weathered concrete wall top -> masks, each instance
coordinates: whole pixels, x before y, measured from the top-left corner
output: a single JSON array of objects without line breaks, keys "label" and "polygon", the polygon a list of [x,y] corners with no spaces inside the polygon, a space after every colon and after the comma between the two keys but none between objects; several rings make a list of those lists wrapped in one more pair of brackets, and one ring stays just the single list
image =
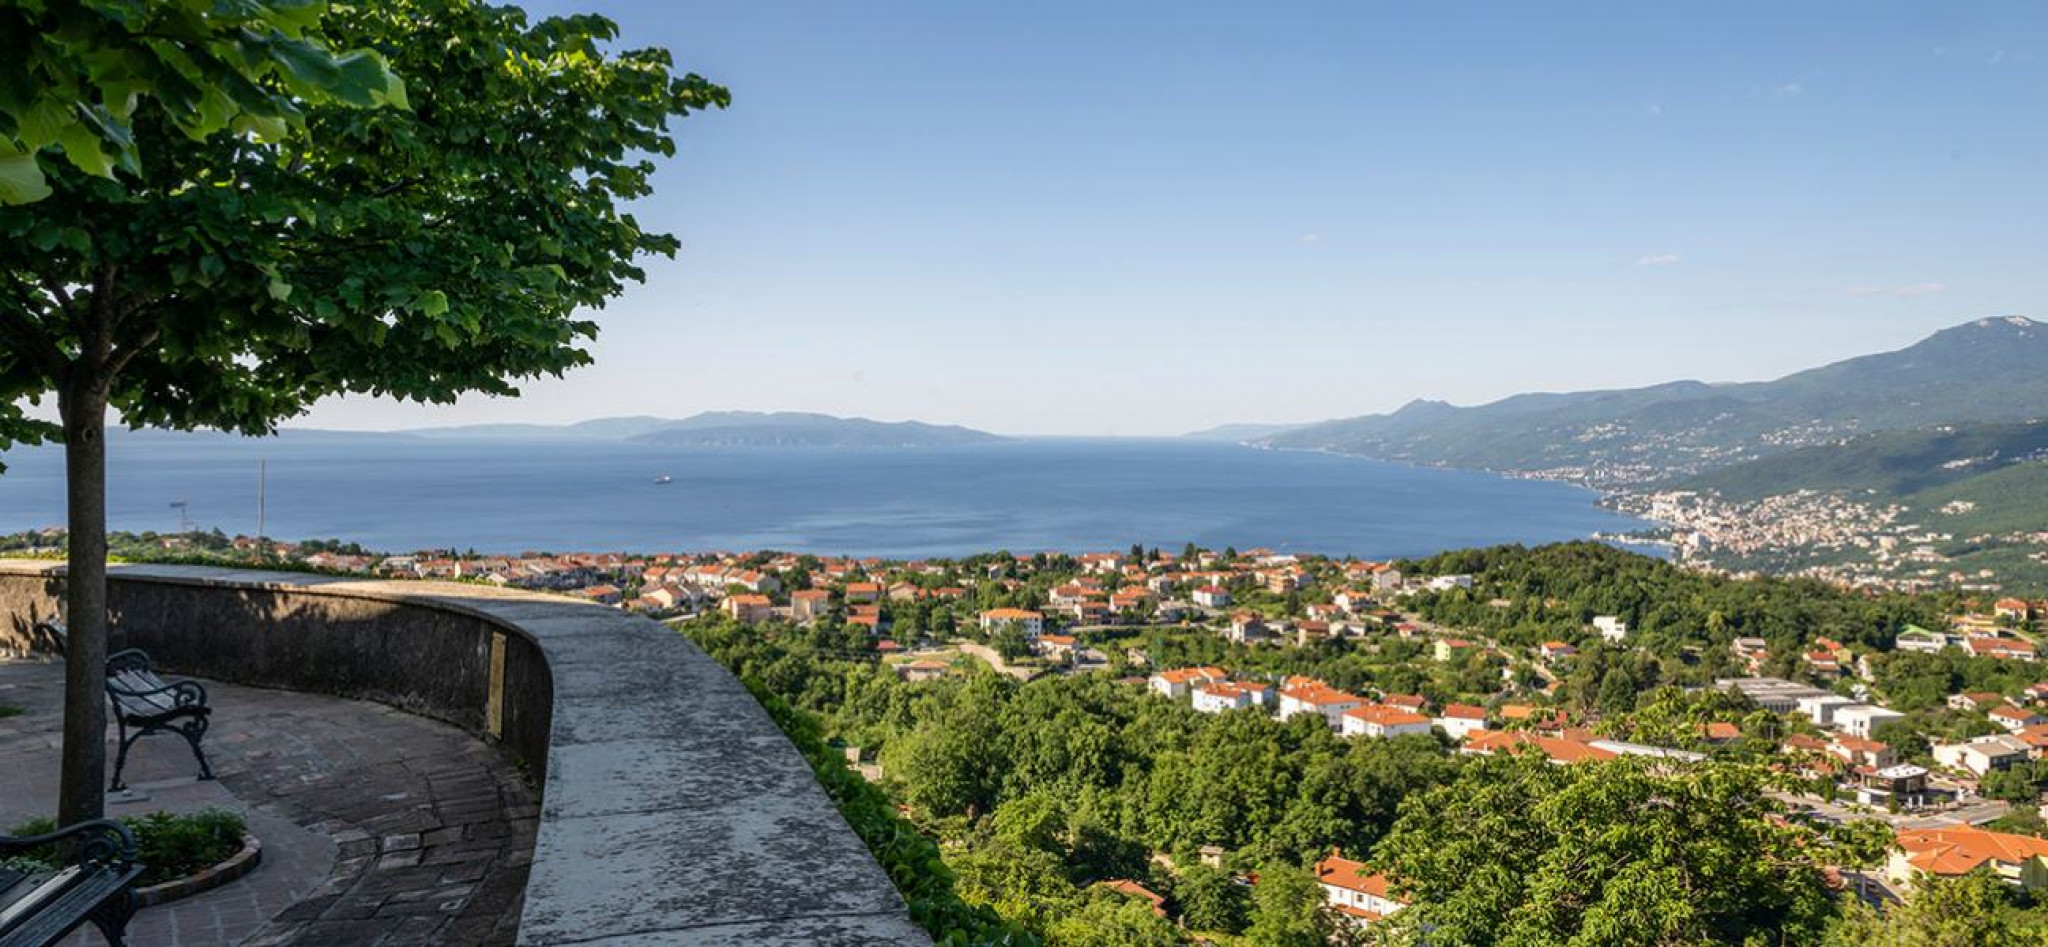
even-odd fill
[{"label": "weathered concrete wall top", "polygon": [[[114,644],[170,652],[165,664],[192,674],[382,700],[501,740],[516,757],[545,753],[544,807],[520,929],[520,943],[532,945],[929,944],[889,880],[816,782],[801,756],[735,678],[685,639],[650,620],[566,598],[459,584],[390,581],[182,566],[124,565],[113,569]],[[62,572],[50,562],[0,560],[0,650],[25,645],[27,623],[55,614]]]}]

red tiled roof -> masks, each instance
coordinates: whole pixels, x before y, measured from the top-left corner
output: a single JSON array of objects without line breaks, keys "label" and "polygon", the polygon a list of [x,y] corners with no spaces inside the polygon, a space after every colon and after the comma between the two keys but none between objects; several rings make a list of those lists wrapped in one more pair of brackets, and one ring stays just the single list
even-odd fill
[{"label": "red tiled roof", "polygon": [[1949,876],[1965,874],[1989,862],[2017,864],[2036,857],[2048,857],[2048,840],[2013,834],[1992,832],[1972,827],[1963,826],[1953,828],[1900,830],[1897,835],[1898,847],[1906,853],[1907,860],[1915,869],[1936,875]]}]

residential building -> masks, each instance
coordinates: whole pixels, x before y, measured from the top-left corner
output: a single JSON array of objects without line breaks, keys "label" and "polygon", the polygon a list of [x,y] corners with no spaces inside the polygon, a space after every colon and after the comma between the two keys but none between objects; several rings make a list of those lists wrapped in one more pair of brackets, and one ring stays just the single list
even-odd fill
[{"label": "residential building", "polygon": [[1099,886],[1125,896],[1140,899],[1148,903],[1155,916],[1161,918],[1167,917],[1166,900],[1163,896],[1152,891],[1136,881],[1124,879],[1098,881]]},{"label": "residential building", "polygon": [[1386,875],[1371,872],[1363,863],[1342,857],[1340,848],[1315,865],[1315,875],[1325,894],[1326,901],[1341,914],[1358,924],[1368,924],[1382,919],[1405,908],[1409,903],[1393,891]]},{"label": "residential building", "polygon": [[1547,641],[1538,646],[1539,656],[1546,661],[1558,661],[1577,656],[1577,649],[1568,643],[1557,641]]},{"label": "residential building", "polygon": [[1999,706],[1990,710],[1987,715],[1992,721],[2010,732],[2016,733],[2044,722],[2044,718],[2031,710],[2010,706]]},{"label": "residential building", "polygon": [[1191,690],[1193,708],[1198,712],[1217,713],[1252,707],[1261,707],[1267,705],[1270,688],[1266,684],[1217,681],[1194,685]]},{"label": "residential building", "polygon": [[1210,666],[1161,671],[1151,675],[1148,681],[1150,688],[1163,696],[1176,699],[1187,695],[1197,685],[1226,680],[1229,675],[1222,668]]},{"label": "residential building", "polygon": [[1053,660],[1064,660],[1074,653],[1078,645],[1078,639],[1072,635],[1054,634],[1039,634],[1034,641],[1034,647],[1040,655]]},{"label": "residential building", "polygon": [[829,610],[831,594],[827,589],[806,589],[790,593],[791,613],[792,620],[800,622],[813,621],[823,617]]},{"label": "residential building", "polygon": [[1968,648],[1975,656],[2031,662],[2036,660],[2036,649],[2032,642],[2013,637],[1982,638],[1974,637],[1967,641]]},{"label": "residential building", "polygon": [[1594,617],[1591,623],[1595,631],[1599,633],[1604,640],[1613,643],[1620,643],[1627,638],[1629,631],[1627,623],[1616,616],[1604,615]]},{"label": "residential building", "polygon": [[1043,616],[1037,611],[1014,608],[998,608],[982,612],[979,618],[980,627],[984,633],[992,633],[1000,629],[1007,628],[1016,630],[1028,638],[1034,638],[1043,632]]},{"label": "residential building", "polygon": [[1859,702],[1847,697],[1825,692],[1797,698],[1795,705],[1797,713],[1807,716],[1818,726],[1825,728],[1834,726],[1836,712],[1846,707],[1857,706]]},{"label": "residential building", "polygon": [[1487,729],[1486,710],[1481,707],[1463,704],[1451,704],[1445,706],[1435,724],[1440,727],[1454,740],[1464,740],[1470,733]]},{"label": "residential building", "polygon": [[1897,650],[1932,654],[1960,644],[1962,639],[1958,636],[1934,631],[1913,625],[1908,625],[1906,629],[1896,636],[1894,645]]},{"label": "residential building", "polygon": [[1476,732],[1470,736],[1460,751],[1469,754],[1488,755],[1528,748],[1545,755],[1551,763],[1562,764],[1615,758],[1617,752],[1567,737],[1549,737],[1525,731],[1489,731]]},{"label": "residential building", "polygon": [[1283,721],[1304,713],[1315,713],[1321,715],[1332,730],[1342,731],[1342,714],[1365,703],[1359,696],[1337,690],[1320,681],[1308,678],[1294,677],[1288,679],[1280,691],[1279,716]]},{"label": "residential building", "polygon": [[[1831,695],[1827,690],[1778,678],[1748,677],[1716,679],[1715,686],[1725,690],[1734,690],[1744,694],[1763,709],[1782,714],[1794,713],[1801,699]],[[1737,639],[1737,643],[1747,640],[1755,641],[1761,649],[1763,639]]]},{"label": "residential building", "polygon": [[754,594],[739,594],[727,597],[723,603],[724,611],[731,617],[741,622],[750,624],[771,619],[773,614],[772,602],[766,595]]},{"label": "residential building", "polygon": [[1896,752],[1890,745],[1883,742],[1846,734],[1838,734],[1827,746],[1827,752],[1855,766],[1881,768],[1895,765],[1898,761]]},{"label": "residential building", "polygon": [[1932,756],[1941,765],[1970,772],[1980,777],[1995,770],[2004,770],[2029,759],[2031,749],[2027,742],[2013,735],[2001,734],[1977,737],[1960,743],[1934,745],[1931,749]]},{"label": "residential building", "polygon": [[1950,709],[1986,713],[2006,703],[2003,696],[1994,692],[1971,692],[1952,695],[1947,699],[1946,704]]},{"label": "residential building", "polygon": [[1460,638],[1443,638],[1435,641],[1433,645],[1433,656],[1437,662],[1448,662],[1474,647],[1473,642]]},{"label": "residential building", "polygon": [[2013,834],[1993,832],[1970,826],[1930,829],[1901,829],[1887,865],[1887,878],[1895,885],[1908,886],[1921,876],[1954,877],[1983,869],[2012,884],[2032,891],[2048,885],[2048,839]]},{"label": "residential building", "polygon": [[1885,708],[1869,705],[1857,705],[1838,709],[1834,715],[1837,727],[1843,732],[1860,737],[1871,738],[1876,730],[1884,724],[1904,718],[1905,714]]},{"label": "residential building", "polygon": [[1231,602],[1230,592],[1223,587],[1212,585],[1196,588],[1191,595],[1192,601],[1197,605],[1205,608],[1216,609],[1227,608]]},{"label": "residential building", "polygon": [[1867,805],[1885,805],[1894,800],[1904,807],[1917,808],[1924,804],[1929,773],[1925,768],[1910,764],[1896,764],[1865,772],[1857,788],[1859,801]]},{"label": "residential building", "polygon": [[1366,705],[1347,710],[1341,713],[1340,732],[1346,736],[1359,736],[1373,738],[1388,738],[1405,735],[1429,735],[1433,726],[1431,718],[1402,708],[1384,705]]}]

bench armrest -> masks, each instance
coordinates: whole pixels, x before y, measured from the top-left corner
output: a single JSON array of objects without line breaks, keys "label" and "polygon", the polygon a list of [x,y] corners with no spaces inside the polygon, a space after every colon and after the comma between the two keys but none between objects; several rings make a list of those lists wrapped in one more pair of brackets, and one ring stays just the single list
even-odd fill
[{"label": "bench armrest", "polygon": [[167,683],[161,687],[144,689],[131,689],[109,679],[105,684],[109,694],[117,697],[152,698],[170,694],[173,708],[202,707],[210,706],[205,688],[197,681],[183,680]]},{"label": "bench armrest", "polygon": [[78,839],[72,862],[83,864],[132,864],[136,859],[136,844],[129,829],[118,821],[102,819],[82,822],[40,835],[23,837],[0,835],[0,855],[24,853],[72,839]]}]

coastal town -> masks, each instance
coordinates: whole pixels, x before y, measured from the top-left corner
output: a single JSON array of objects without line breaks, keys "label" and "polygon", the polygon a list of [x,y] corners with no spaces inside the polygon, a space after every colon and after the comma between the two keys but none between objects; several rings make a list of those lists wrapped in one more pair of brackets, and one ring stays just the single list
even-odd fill
[{"label": "coastal town", "polygon": [[1850,587],[1914,591],[1953,589],[1975,592],[2041,588],[2041,578],[2048,573],[2048,532],[2010,532],[1981,535],[1961,534],[1942,520],[1972,512],[1965,502],[1917,516],[1898,504],[1870,502],[1834,493],[1804,490],[1748,501],[1732,501],[1692,489],[1611,494],[1605,502],[1617,510],[1658,522],[1659,526],[1634,538],[1667,544],[1675,560],[1688,566],[1733,574],[1797,575]]},{"label": "coastal town", "polygon": [[[1264,550],[1155,549],[910,561],[781,553],[461,555],[446,551],[388,555],[332,543],[277,544],[213,536],[214,555],[338,573],[469,582],[553,592],[678,623],[719,622],[772,635],[780,628],[827,628],[904,686],[991,672],[1020,679],[1098,674],[1199,715],[1253,714],[1282,722],[1314,719],[1340,740],[1421,740],[1463,756],[1534,754],[1559,766],[1634,756],[1671,769],[1719,758],[1759,762],[1775,773],[1774,794],[1792,817],[1829,825],[1876,819],[1894,834],[1883,864],[1835,871],[1833,883],[1876,904],[1910,900],[1916,878],[1986,871],[2029,890],[2047,884],[2048,667],[2038,663],[2048,601],[1993,594],[1914,599],[1920,618],[1851,639],[1743,631],[1717,616],[1676,636],[1648,603],[1609,613],[1579,611],[1485,565],[1449,572],[1425,562],[1342,560]],[[1388,917],[1409,903],[1372,864],[1333,850],[1312,867],[1332,911],[1363,925]],[[1160,897],[1138,880],[1115,878],[1113,888],[1140,899]],[[58,535],[10,537],[15,553],[30,552]],[[873,780],[887,775],[855,749],[848,760]],[[1543,613],[1540,637],[1527,620],[1498,618],[1534,608]],[[1656,680],[1629,676],[1658,664],[1677,669]],[[1846,602],[1893,592],[1843,590]],[[1629,556],[1673,577],[1685,571]],[[1753,582],[1699,578],[1737,590]]]}]

